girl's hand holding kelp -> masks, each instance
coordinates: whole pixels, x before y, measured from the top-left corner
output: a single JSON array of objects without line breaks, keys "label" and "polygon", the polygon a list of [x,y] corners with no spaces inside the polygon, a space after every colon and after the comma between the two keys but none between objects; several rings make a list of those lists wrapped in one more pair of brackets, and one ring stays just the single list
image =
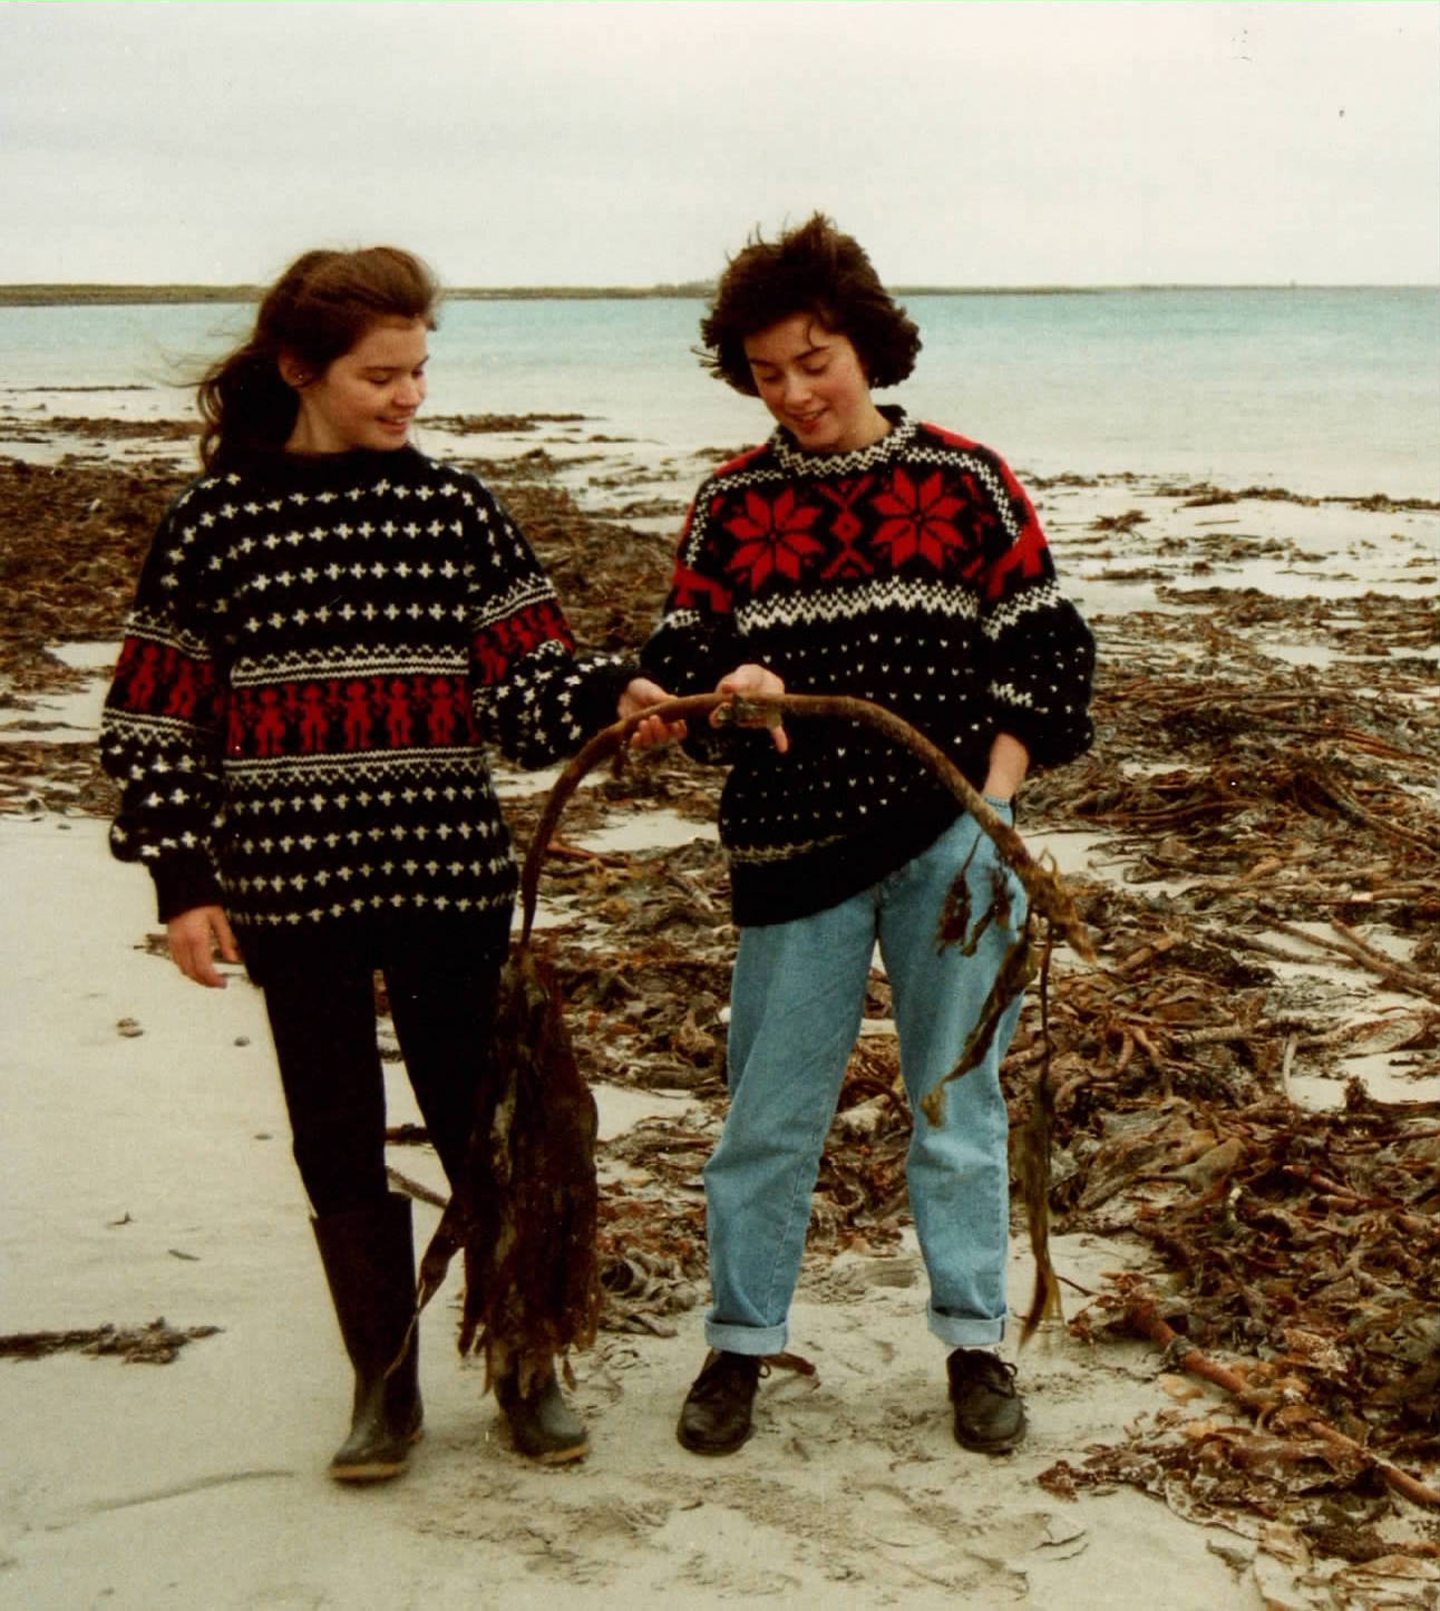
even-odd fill
[{"label": "girl's hand holding kelp", "polygon": [[[618,707],[620,720],[625,721],[637,716],[650,707],[661,703],[670,698],[665,689],[648,679],[641,677],[632,680],[621,694]],[[631,736],[630,743],[636,749],[647,749],[659,747],[669,742],[683,740],[688,733],[685,721],[668,722],[658,716],[641,719]]]},{"label": "girl's hand holding kelp", "polygon": [[[779,675],[758,664],[744,664],[721,680],[716,691],[738,701],[758,702],[781,697],[785,692],[785,683]],[[783,754],[789,750],[789,738],[778,715],[746,715],[737,713],[733,706],[721,706],[711,717],[712,725],[764,726],[769,728],[776,751]]]}]

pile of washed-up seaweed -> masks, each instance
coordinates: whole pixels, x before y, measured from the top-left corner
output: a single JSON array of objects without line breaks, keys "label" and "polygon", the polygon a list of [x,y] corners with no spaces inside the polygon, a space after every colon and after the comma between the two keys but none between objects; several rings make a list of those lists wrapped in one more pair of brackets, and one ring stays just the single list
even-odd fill
[{"label": "pile of washed-up seaweed", "polygon": [[[1044,1019],[1033,991],[1005,1069],[1019,1147],[1041,1079],[1051,1108],[1051,1228],[1139,1240],[1146,1274],[1116,1274],[1101,1291],[1067,1294],[1071,1334],[1088,1348],[1140,1333],[1165,1348],[1156,1365],[1210,1371],[1221,1386],[1052,1467],[1043,1480],[1057,1493],[1124,1482],[1159,1494],[1178,1509],[1241,1529],[1287,1527],[1315,1556],[1357,1562],[1400,1556],[1431,1571],[1440,1510],[1411,1506],[1392,1471],[1434,1485],[1440,1467],[1440,1109],[1409,1094],[1440,1073],[1440,618],[1435,598],[1364,594],[1335,601],[1158,585],[1159,609],[1091,619],[1101,647],[1094,754],[1027,787],[1019,828],[1034,846],[1050,835],[1084,835],[1071,884],[1101,955],[1093,965],[1060,948],[1048,973]],[[666,1333],[704,1285],[702,1168],[724,1116],[724,1013],[732,948],[723,860],[712,833],[719,778],[668,751],[580,791],[544,868],[545,950],[557,967],[581,1064],[592,1080],[685,1096],[602,1147],[601,1255],[610,1326]],[[48,469],[1,464],[3,671],[12,719],[35,692],[75,680],[41,646],[60,637],[114,637],[150,527],[183,476],[85,461]],[[810,1257],[895,1247],[906,1219],[903,1160],[910,1133],[883,977],[877,973],[817,1191]],[[638,642],[663,590],[670,541],[581,514],[555,485],[528,480],[524,466],[491,473],[557,577],[582,642]],[[0,750],[2,808],[107,811],[114,799],[89,747],[12,737]],[[636,853],[584,850],[578,843],[604,816],[665,808],[695,822],[693,842]],[[1291,665],[1264,652],[1271,637],[1315,646],[1317,666]],[[506,804],[523,844],[541,801],[524,796]],[[1390,1537],[1398,1507],[1408,1507],[1408,1540]]]},{"label": "pile of washed-up seaweed", "polygon": [[[1033,784],[1022,829],[1103,833],[1101,871],[1070,880],[1103,954],[1098,968],[1061,955],[1048,979],[1048,1037],[1032,1000],[1005,1069],[1015,1120],[1024,1121],[1043,1075],[1053,1109],[1053,1228],[1139,1238],[1154,1252],[1150,1279],[1121,1274],[1080,1308],[1071,1332],[1094,1345],[1108,1330],[1169,1340],[1166,1360],[1227,1359],[1236,1418],[1219,1426],[1185,1411],[1047,1473],[1057,1492],[1124,1481],[1165,1493],[1187,1510],[1284,1516],[1316,1552],[1360,1560],[1393,1551],[1372,1525],[1407,1494],[1429,1500],[1440,1450],[1440,1104],[1405,1098],[1405,1082],[1440,1073],[1440,703],[1432,660],[1404,655],[1436,640],[1435,607],[1384,597],[1345,630],[1348,654],[1385,646],[1358,676],[1278,666],[1256,654],[1238,630],[1284,610],[1287,635],[1326,633],[1313,604],[1210,591],[1194,596],[1199,630],[1134,616],[1097,624],[1106,667],[1097,702],[1101,739],[1092,758]],[[699,1172],[717,1130],[723,1054],[719,1024],[729,950],[719,852],[704,842],[630,857],[561,852],[547,874],[551,896],[584,914],[549,937],[571,1000],[571,1019],[598,1078],[694,1091],[705,1119],[649,1121],[611,1147],[605,1220],[614,1237],[615,1284],[645,1302],[614,1305],[614,1324],[662,1326],[667,1276],[676,1304],[691,1301],[704,1264]],[[864,1039],[852,1066],[819,1185],[811,1245],[821,1251],[894,1242],[905,1214],[903,1162],[910,1129],[891,1039]],[[673,761],[656,778],[673,805],[704,808]],[[1368,1095],[1354,1060],[1386,1065],[1389,1100]],[[1293,1091],[1335,1081],[1335,1106],[1302,1105]],[[1178,633],[1202,652],[1178,668],[1163,645]],[[883,1021],[889,1002],[877,974],[869,1014]],[[596,792],[623,799],[625,779]]]}]

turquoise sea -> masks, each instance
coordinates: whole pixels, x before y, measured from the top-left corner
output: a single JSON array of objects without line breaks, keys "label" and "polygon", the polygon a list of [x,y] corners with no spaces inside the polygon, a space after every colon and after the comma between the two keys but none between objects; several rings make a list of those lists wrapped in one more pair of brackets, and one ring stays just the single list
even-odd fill
[{"label": "turquoise sea", "polygon": [[[1287,487],[1302,493],[1440,498],[1440,287],[1140,290],[911,296],[905,300],[925,339],[915,377],[890,394],[914,413],[986,442],[1031,474],[1124,472]],[[430,410],[437,413],[580,413],[595,433],[637,440],[666,453],[745,445],[766,433],[762,408],[711,379],[692,357],[702,303],[678,299],[456,301],[446,305],[432,343]],[[182,383],[243,333],[249,311],[237,304],[0,307],[0,415],[181,415],[188,410]]]}]

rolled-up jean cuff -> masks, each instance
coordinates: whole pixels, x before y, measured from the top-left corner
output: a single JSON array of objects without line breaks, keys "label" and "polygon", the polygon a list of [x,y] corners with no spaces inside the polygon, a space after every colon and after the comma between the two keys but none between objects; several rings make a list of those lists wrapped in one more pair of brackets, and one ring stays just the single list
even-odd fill
[{"label": "rolled-up jean cuff", "polygon": [[766,1356],[784,1351],[788,1340],[788,1327],[784,1325],[764,1328],[720,1323],[707,1318],[704,1327],[706,1343],[713,1349],[748,1356]]},{"label": "rolled-up jean cuff", "polygon": [[1006,1320],[1004,1316],[992,1320],[947,1314],[937,1310],[932,1304],[927,1309],[928,1325],[930,1332],[949,1347],[980,1347],[998,1343],[1004,1339],[1006,1331]]}]

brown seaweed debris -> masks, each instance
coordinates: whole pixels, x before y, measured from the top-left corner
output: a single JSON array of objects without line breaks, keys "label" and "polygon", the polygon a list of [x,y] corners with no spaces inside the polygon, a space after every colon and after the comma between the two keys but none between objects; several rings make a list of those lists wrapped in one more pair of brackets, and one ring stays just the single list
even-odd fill
[{"label": "brown seaweed debris", "polygon": [[[1440,1345],[1404,1327],[1440,1310],[1435,1255],[1404,1224],[1437,1222],[1435,1198],[1392,1199],[1360,1169],[1366,1147],[1404,1157],[1413,1187],[1440,1174],[1424,1113],[1413,1112],[1398,1142],[1371,1145],[1399,1121],[1393,1111],[1332,1119],[1288,1101],[1292,1090],[1313,1104],[1358,1068],[1402,1087],[1440,1077],[1440,1008],[1415,984],[1440,977],[1440,719],[1434,652],[1440,621],[1434,590],[1284,597],[1241,588],[1174,588],[1162,609],[1098,615],[1097,747],[1081,761],[1026,782],[1025,830],[1085,831],[1104,841],[1087,877],[1070,880],[1081,915],[1100,943],[1101,967],[1076,967],[1058,952],[1049,989],[1049,1051],[1032,995],[1003,1070],[1017,1151],[1042,1093],[1053,1106],[1050,1205],[1059,1230],[1117,1237],[1151,1259],[1166,1319],[1212,1358],[1307,1362],[1312,1407],[1379,1454],[1440,1480],[1434,1408]],[[582,1068],[629,1088],[685,1089],[690,1101],[605,1144],[598,1258],[627,1292],[608,1291],[601,1322],[659,1329],[692,1299],[705,1270],[700,1168],[719,1131],[723,1101],[723,1005],[729,968],[722,854],[712,841],[630,855],[548,859],[544,876],[568,918],[544,933]],[[1315,1450],[1297,1465],[1268,1431],[1175,1410],[1145,1419],[1087,1457],[1079,1485],[1132,1484],[1191,1516],[1358,1564],[1334,1582],[1350,1606],[1403,1602],[1405,1581],[1384,1578],[1386,1549],[1409,1566],[1417,1514],[1384,1485],[1312,1438],[1285,1440]],[[40,651],[44,637],[115,636],[148,533],[180,475],[73,461],[55,470],[0,460],[0,510],[15,568],[0,566],[1,669],[10,688],[49,687],[70,674]],[[581,512],[561,489],[526,483],[535,465],[480,465],[535,541],[582,641],[642,641],[669,573],[671,544]],[[838,1249],[891,1250],[905,1225],[904,1157],[910,1127],[890,1036],[857,1047],[820,1172],[807,1258],[817,1274]],[[662,802],[712,821],[720,775],[665,751],[583,792],[568,820],[586,823],[591,805]],[[106,811],[81,774],[57,768],[91,746],[11,745],[14,804]],[[1305,1154],[1268,1198],[1249,1173],[1285,1130]],[[1100,1352],[1128,1332],[1115,1311],[1094,1304],[1071,1328]],[[505,801],[518,841],[526,842],[540,802]],[[884,980],[874,974],[867,1018],[890,1016]],[[1392,967],[1343,951],[1342,927]],[[1314,652],[1316,666],[1281,663],[1277,644]],[[647,1255],[643,1281],[616,1261],[640,1249]],[[96,587],[94,563],[117,577]],[[1309,1233],[1282,1240],[1286,1220]],[[1196,1232],[1208,1212],[1214,1243]],[[1410,1604],[1432,1587],[1410,1582]]]},{"label": "brown seaweed debris", "polygon": [[[1164,1378],[1178,1406],[1130,1426],[1125,1443],[1090,1447],[1079,1465],[1063,1459],[1039,1475],[1040,1485],[1062,1498],[1123,1483],[1153,1494],[1184,1518],[1252,1537],[1260,1550],[1284,1561],[1318,1597],[1302,1602],[1340,1608],[1434,1604],[1440,1577],[1440,1545],[1432,1514],[1440,1502],[1440,1487],[1400,1465],[1362,1423],[1339,1427],[1315,1407],[1310,1371],[1336,1368],[1332,1336],[1312,1333],[1301,1315],[1288,1329],[1285,1352],[1222,1363],[1186,1336],[1188,1318],[1163,1305],[1139,1276],[1119,1276],[1107,1301],[1122,1327],[1155,1343],[1167,1372],[1179,1371],[1222,1388],[1230,1397],[1218,1404],[1171,1374]],[[1420,1537],[1402,1535],[1399,1524],[1418,1521]],[[1437,1445],[1433,1432],[1425,1448],[1433,1465]]]},{"label": "brown seaweed debris", "polygon": [[20,1360],[35,1360],[58,1352],[73,1351],[96,1357],[118,1356],[126,1363],[167,1364],[173,1362],[182,1347],[192,1341],[219,1334],[222,1328],[211,1325],[182,1328],[171,1327],[162,1317],[142,1326],[122,1327],[109,1323],[96,1328],[7,1334],[0,1337],[0,1356]]},{"label": "brown seaweed debris", "polygon": [[594,1158],[597,1121],[594,1099],[578,1070],[550,970],[529,948],[530,910],[525,929],[502,974],[494,1031],[466,1168],[421,1261],[417,1314],[438,1288],[456,1251],[464,1250],[465,1284],[459,1351],[484,1353],[488,1383],[515,1376],[522,1396],[543,1380],[571,1348],[585,1349],[594,1341],[599,1319],[600,1287],[596,1253],[597,1190]]},{"label": "brown seaweed debris", "polygon": [[[187,478],[172,468],[151,466],[36,465],[0,458],[0,608],[5,618],[6,676],[11,687],[28,666],[45,673],[44,684],[51,684],[64,669],[42,651],[48,641],[116,636],[156,524]],[[20,686],[36,686],[37,679],[31,675]]]},{"label": "brown seaweed debris", "polygon": [[[1162,1304],[1121,1274],[1070,1325],[1081,1340],[1141,1332],[1167,1347],[1166,1361],[1189,1371],[1218,1356],[1249,1362],[1227,1366],[1248,1390],[1241,1406],[1257,1423],[1215,1431],[1176,1410],[1111,1447],[1091,1448],[1082,1467],[1046,1474],[1072,1488],[1126,1482],[1154,1491],[1200,1519],[1282,1514],[1322,1554],[1332,1549],[1337,1505],[1375,1521],[1392,1514],[1395,1496],[1432,1505],[1440,1438],[1440,1103],[1378,1103],[1353,1081],[1342,1111],[1301,1114],[1261,1081],[1179,1078],[1188,1056],[1233,1056],[1245,1041],[1203,1040],[1193,1031],[1157,1064],[1138,1052],[1125,1061],[1113,1056],[1081,1086],[1065,1080],[1068,1035],[1061,1015],[1057,1139],[1065,1171],[1052,1199],[1064,1229],[1131,1235],[1147,1242],[1171,1272]],[[1249,1038],[1293,1042],[1297,1026],[1255,1020]],[[1167,1070],[1174,1095],[1157,1106],[1151,1087]]]},{"label": "brown seaweed debris", "polygon": [[1085,1172],[1147,1177],[1160,1187],[1134,1209],[1129,1228],[1158,1248],[1182,1275],[1186,1335],[1197,1344],[1288,1357],[1310,1403],[1347,1429],[1365,1427],[1367,1443],[1420,1457],[1440,1454],[1440,1203],[1440,1125],[1431,1103],[1382,1104],[1366,1096],[1357,1082],[1343,1111],[1306,1115],[1303,1127],[1283,1100],[1261,1100],[1238,1107],[1174,1103],[1162,1130],[1154,1121],[1113,1132],[1115,1141],[1092,1152]]},{"label": "brown seaweed debris", "polygon": [[1268,1428],[1282,1425],[1287,1437],[1316,1437],[1345,1459],[1359,1464],[1362,1469],[1372,1467],[1391,1488],[1413,1503],[1440,1506],[1440,1491],[1376,1455],[1360,1441],[1337,1430],[1307,1406],[1296,1403],[1283,1387],[1262,1391],[1240,1369],[1222,1366],[1185,1342],[1184,1338],[1160,1315],[1153,1296],[1141,1290],[1130,1292],[1126,1313],[1127,1325],[1152,1341],[1181,1368],[1223,1388],[1247,1408],[1263,1417]]},{"label": "brown seaweed debris", "polygon": [[[1295,1424],[1223,1425],[1174,1410],[1047,1476],[1047,1486],[1138,1486],[1198,1520],[1286,1527],[1319,1558],[1344,1552],[1360,1524],[1404,1527],[1403,1500],[1377,1476],[1380,1463],[1412,1469],[1426,1488],[1440,1487],[1440,1131],[1433,1103],[1378,1102],[1353,1078],[1338,1113],[1296,1107],[1291,1091],[1347,1075],[1360,1057],[1384,1062],[1392,1079],[1433,1077],[1439,1069],[1440,910],[1440,708],[1432,663],[1392,657],[1328,675],[1264,662],[1239,635],[1262,616],[1321,642],[1367,653],[1434,642],[1434,601],[1372,598],[1337,628],[1324,601],[1267,601],[1217,594],[1193,656],[1173,667],[1145,621],[1129,617],[1104,634],[1095,755],[1027,787],[1027,812],[1106,830],[1106,854],[1128,858],[1121,882],[1076,884],[1081,912],[1102,938],[1100,968],[1056,973],[1047,1036],[1023,1018],[1004,1071],[1015,1131],[1024,1131],[1038,1094],[1050,1098],[1056,1166],[1049,1202],[1061,1230],[1139,1240],[1162,1267],[1163,1317],[1198,1355],[1241,1360],[1255,1389],[1274,1392]],[[1083,1341],[1131,1334],[1123,1276],[1070,1325]],[[1305,1428],[1317,1418],[1362,1447],[1359,1455]],[[1043,1086],[1027,1076],[1047,1064]]]}]

